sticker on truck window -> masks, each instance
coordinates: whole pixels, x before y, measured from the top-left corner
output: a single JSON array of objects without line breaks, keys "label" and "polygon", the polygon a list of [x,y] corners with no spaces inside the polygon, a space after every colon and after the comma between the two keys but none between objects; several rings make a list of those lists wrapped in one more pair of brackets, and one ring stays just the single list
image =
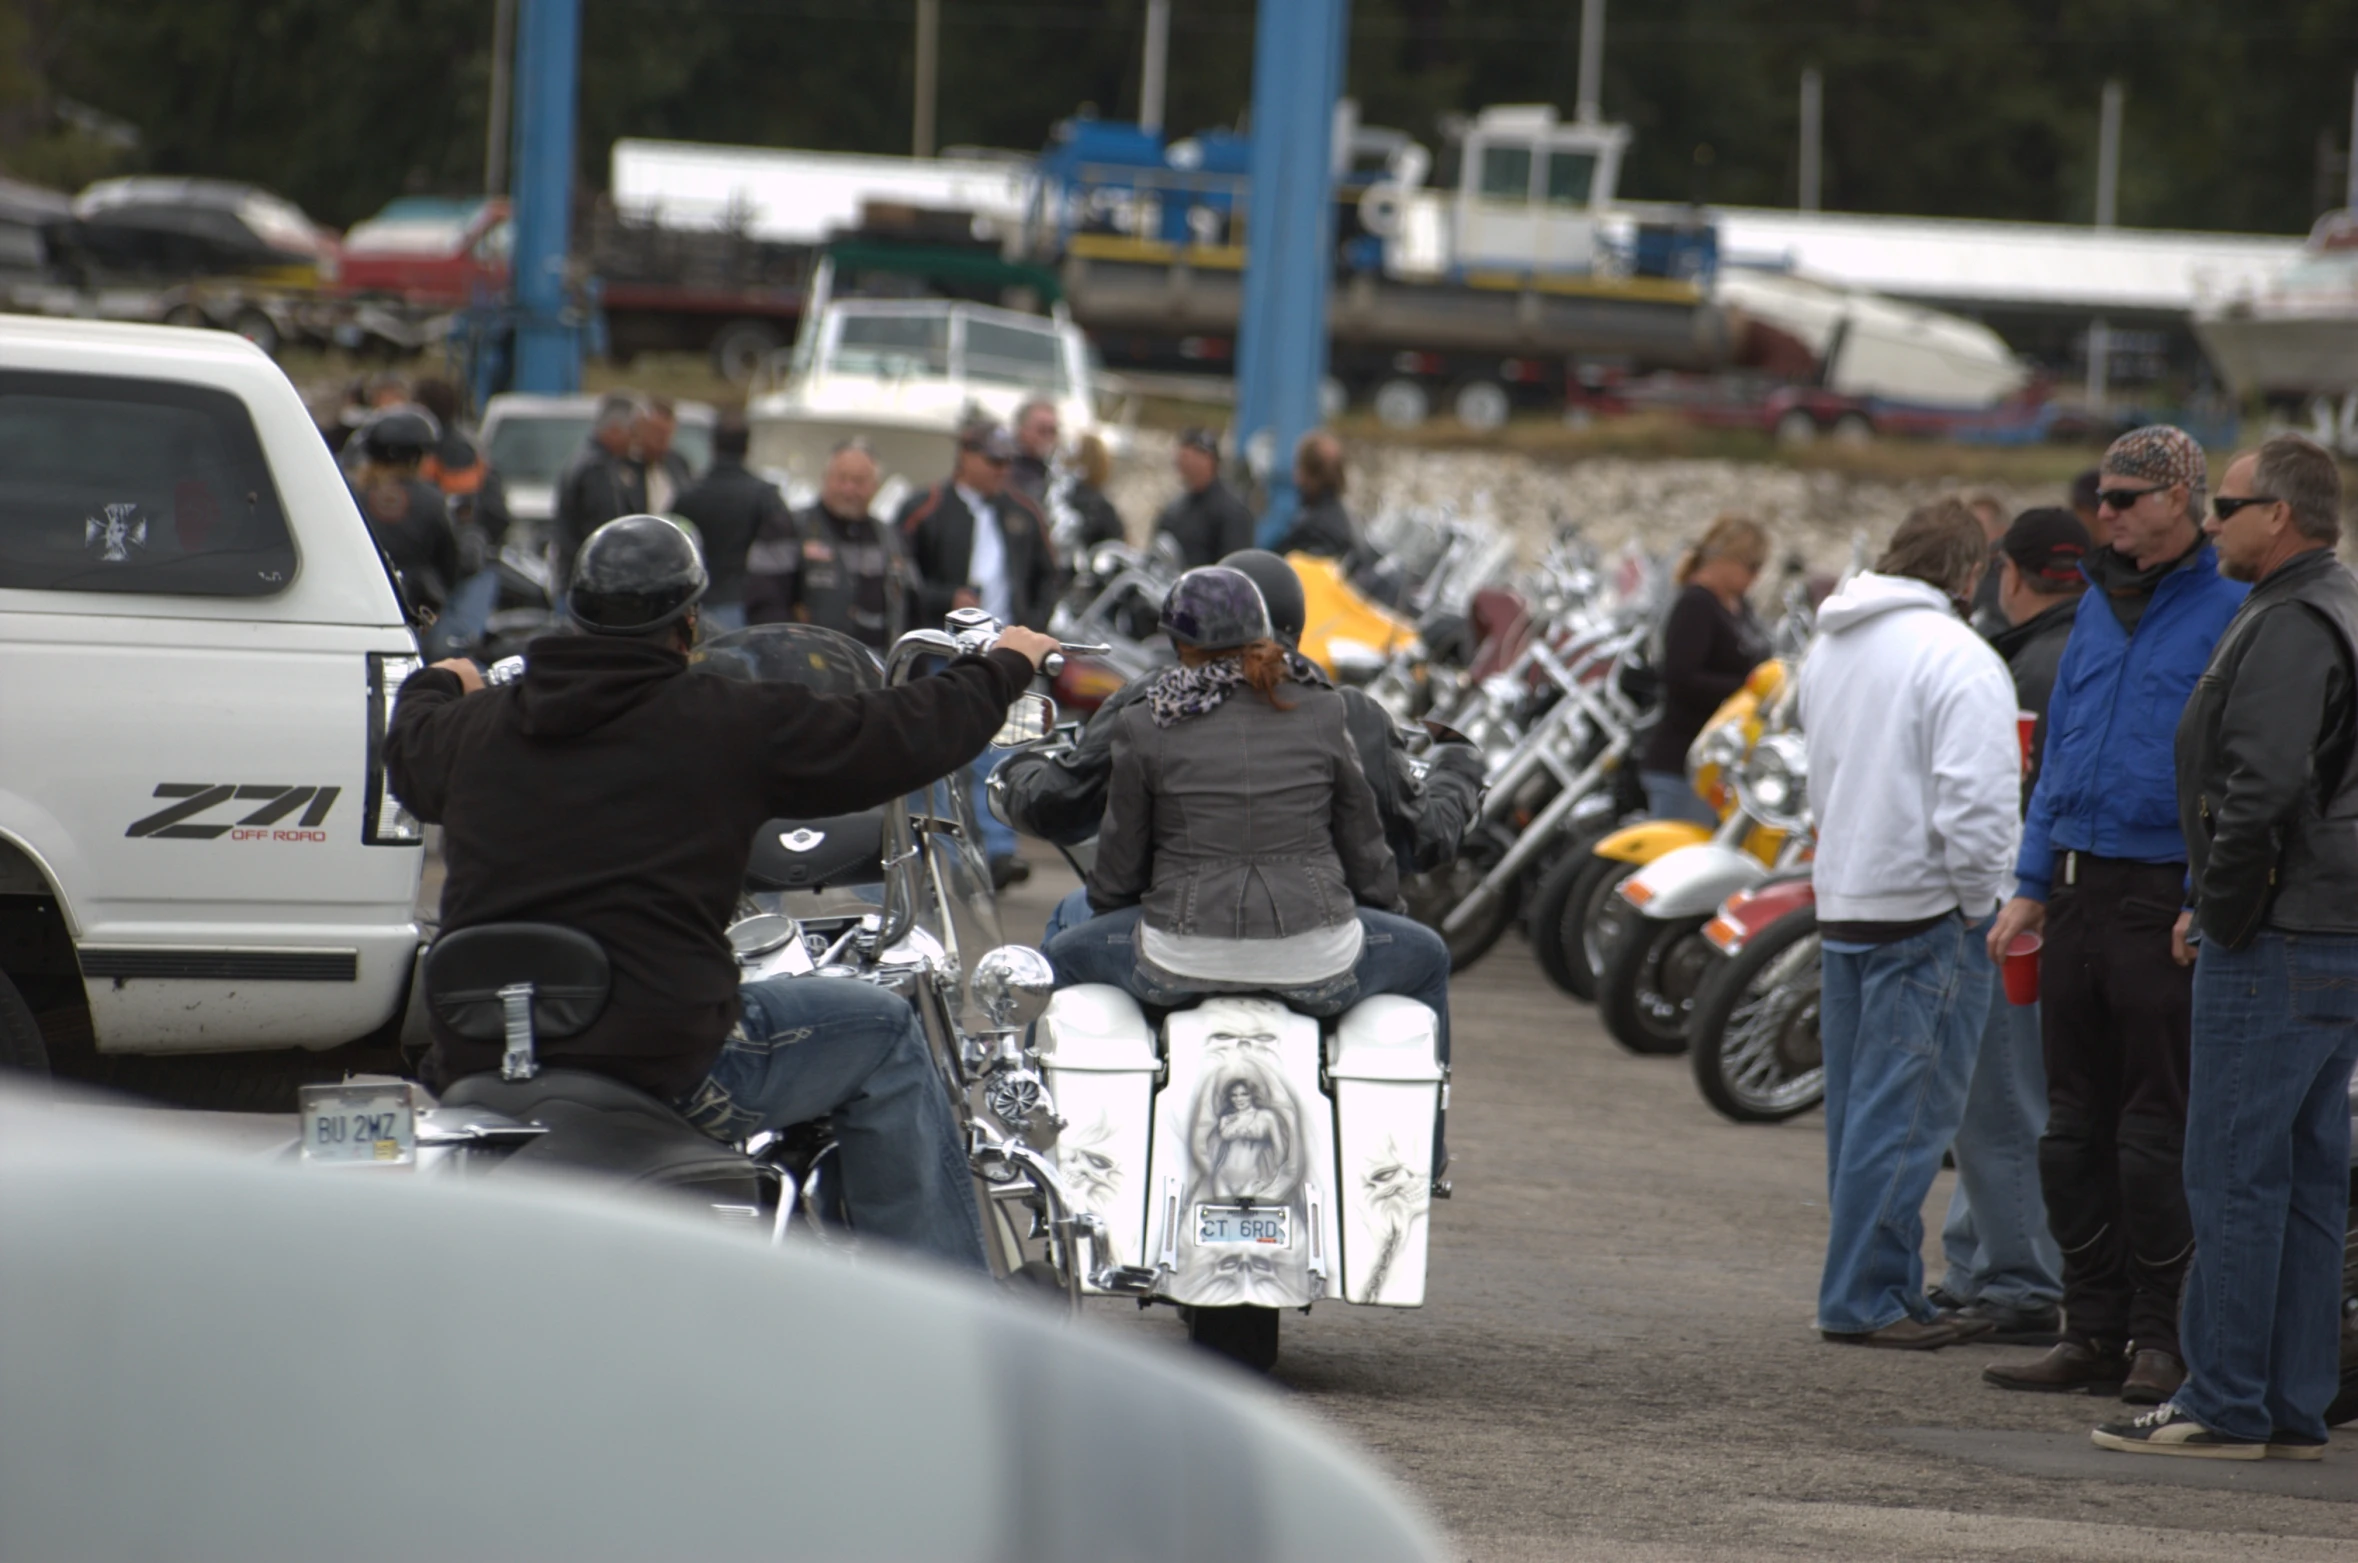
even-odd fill
[{"label": "sticker on truck window", "polygon": [[[152,796],[177,802],[133,822],[124,833],[131,838],[323,843],[329,838],[323,827],[341,789],[335,786],[264,785],[157,783]],[[235,818],[201,818],[238,804],[256,805]]]}]

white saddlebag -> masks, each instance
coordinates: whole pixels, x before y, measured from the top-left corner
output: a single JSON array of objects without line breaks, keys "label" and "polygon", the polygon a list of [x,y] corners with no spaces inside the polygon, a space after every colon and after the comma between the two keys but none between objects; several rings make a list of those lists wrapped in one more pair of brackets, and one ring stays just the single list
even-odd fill
[{"label": "white saddlebag", "polygon": [[1376,995],[1362,1001],[1346,1012],[1329,1044],[1328,1066],[1337,1123],[1343,1295],[1351,1303],[1413,1308],[1423,1303],[1427,1262],[1434,1131],[1443,1082],[1433,1012],[1421,1003],[1394,995]]},{"label": "white saddlebag", "polygon": [[1134,998],[1118,987],[1090,984],[1056,991],[1038,1023],[1036,1043],[1058,1114],[1066,1121],[1054,1147],[1058,1170],[1075,1205],[1099,1215],[1107,1229],[1112,1247],[1103,1262],[1129,1266],[1148,1264],[1144,1254],[1153,1087],[1159,1063],[1151,1030]]},{"label": "white saddlebag", "polygon": [[1319,1024],[1268,999],[1217,995],[1169,1016],[1164,1029],[1169,1077],[1157,1099],[1147,1263],[1164,1272],[1156,1293],[1178,1303],[1207,1306],[1300,1307],[1331,1293],[1335,1244],[1333,1111],[1319,1084]]}]

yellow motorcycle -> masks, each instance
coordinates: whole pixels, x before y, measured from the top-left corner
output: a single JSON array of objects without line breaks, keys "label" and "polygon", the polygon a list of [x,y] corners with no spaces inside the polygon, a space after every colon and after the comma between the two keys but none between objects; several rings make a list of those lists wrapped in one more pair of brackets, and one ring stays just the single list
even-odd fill
[{"label": "yellow motorcycle", "polygon": [[1733,774],[1774,720],[1776,709],[1790,682],[1793,664],[1782,659],[1765,662],[1716,710],[1689,751],[1689,770],[1697,791],[1722,817],[1718,829],[1683,820],[1649,819],[1608,832],[1583,852],[1569,853],[1536,891],[1530,934],[1542,969],[1560,989],[1584,1000],[1595,1002],[1618,921],[1611,913],[1622,885],[1645,867],[1681,849],[1723,839],[1762,865],[1774,863],[1785,845],[1787,832],[1740,814]]}]

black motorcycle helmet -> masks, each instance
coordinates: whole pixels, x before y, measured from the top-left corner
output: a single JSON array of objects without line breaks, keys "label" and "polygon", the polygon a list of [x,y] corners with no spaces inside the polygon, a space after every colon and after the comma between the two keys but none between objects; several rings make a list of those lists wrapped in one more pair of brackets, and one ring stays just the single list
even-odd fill
[{"label": "black motorcycle helmet", "polygon": [[1218,565],[1192,569],[1182,574],[1166,596],[1158,624],[1175,645],[1209,651],[1231,650],[1273,635],[1268,607],[1251,577],[1238,570]]},{"label": "black motorcycle helmet", "polygon": [[412,408],[401,407],[386,411],[371,419],[361,432],[362,450],[371,461],[390,464],[419,462],[440,444],[440,432],[430,415]]},{"label": "black motorcycle helmet", "polygon": [[595,529],[575,556],[566,609],[577,625],[588,633],[610,636],[645,636],[676,622],[692,609],[706,591],[710,580],[697,545],[676,522],[644,514],[621,517]]},{"label": "black motorcycle helmet", "polygon": [[1297,647],[1306,623],[1306,597],[1299,575],[1285,559],[1267,550],[1251,549],[1235,552],[1218,561],[1219,566],[1245,574],[1257,587],[1263,599],[1274,635],[1289,648]]}]

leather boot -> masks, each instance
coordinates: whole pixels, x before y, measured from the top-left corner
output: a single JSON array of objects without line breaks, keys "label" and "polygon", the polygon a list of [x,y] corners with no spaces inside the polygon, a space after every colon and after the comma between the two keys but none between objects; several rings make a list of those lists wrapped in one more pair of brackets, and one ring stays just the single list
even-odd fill
[{"label": "leather boot", "polygon": [[2179,1359],[2159,1349],[2137,1350],[2120,1392],[2123,1403],[2139,1405],[2159,1405],[2169,1400],[2186,1379],[2186,1369]]},{"label": "leather boot", "polygon": [[1901,1350],[1935,1350],[1969,1339],[1984,1330],[1959,1323],[1951,1316],[1928,1323],[1906,1317],[1872,1332],[1821,1332],[1823,1338],[1831,1343]]},{"label": "leather boot", "polygon": [[1990,1365],[1983,1370],[1984,1382],[2009,1390],[2057,1393],[2084,1392],[2109,1395],[2120,1391],[2130,1367],[2120,1347],[2101,1342],[2088,1344],[2065,1340],[2037,1358]]}]

